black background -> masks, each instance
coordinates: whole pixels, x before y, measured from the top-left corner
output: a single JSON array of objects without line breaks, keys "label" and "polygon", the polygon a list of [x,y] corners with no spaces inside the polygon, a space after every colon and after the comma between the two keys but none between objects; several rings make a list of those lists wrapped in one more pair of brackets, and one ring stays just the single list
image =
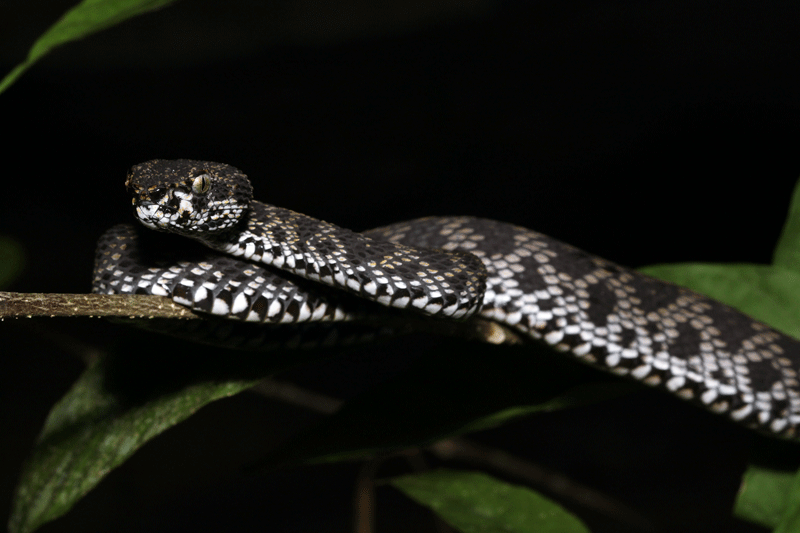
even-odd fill
[{"label": "black background", "polygon": [[[796,73],[800,56],[797,2],[398,2],[379,7],[367,3],[183,2],[55,51],[1,96],[0,235],[15,238],[26,250],[26,269],[10,289],[25,292],[88,292],[95,239],[111,224],[130,220],[129,201],[122,186],[128,166],[152,158],[189,158],[225,161],[251,176],[258,199],[359,230],[424,215],[466,214],[500,219],[536,229],[628,266],[680,261],[769,262],[800,167],[797,155],[800,112]],[[288,531],[348,531],[354,466],[336,465],[253,478],[236,476],[237,467],[315,419],[316,415],[245,394],[213,406],[148,445],[66,516],[42,531],[203,531],[220,529]],[[479,437],[556,468],[645,512],[657,531],[760,531],[727,517],[740,472],[757,437],[660,394],[645,392],[600,406],[525,421]],[[2,438],[0,508],[6,511],[19,470],[52,403],[66,391],[83,367],[69,351],[85,345],[102,349],[124,329],[87,320],[31,320],[0,323],[0,379]],[[32,41],[69,7],[69,2],[0,3],[0,64],[4,73],[22,59]],[[378,531],[412,531],[428,523],[424,512],[389,489],[379,490]],[[353,355],[348,368],[368,382],[382,364],[374,357]],[[612,520],[588,516],[596,532],[624,530]],[[412,351],[400,345],[387,348],[388,359]],[[327,388],[347,387],[330,372]]]}]

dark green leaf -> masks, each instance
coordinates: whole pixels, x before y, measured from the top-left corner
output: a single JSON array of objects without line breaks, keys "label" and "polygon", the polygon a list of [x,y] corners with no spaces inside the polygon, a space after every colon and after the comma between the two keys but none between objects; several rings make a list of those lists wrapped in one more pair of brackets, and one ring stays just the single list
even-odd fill
[{"label": "dark green leaf", "polygon": [[137,405],[123,405],[118,396],[108,391],[105,385],[107,370],[102,362],[89,367],[71,389],[51,410],[35,449],[27,464],[17,487],[9,529],[11,533],[29,532],[67,512],[78,500],[100,482],[109,472],[128,458],[147,441],[188,417],[209,402],[235,394],[253,385],[255,381],[247,379],[218,382],[209,381],[187,386]]},{"label": "dark green leaf", "polygon": [[[167,337],[156,337],[135,332],[130,335],[121,334],[113,353],[87,369],[70,390],[52,409],[17,487],[9,529],[12,533],[27,532],[65,513],[111,471],[152,438],[187,418],[207,403],[238,393],[279,370],[333,355],[337,349],[313,350],[271,349],[268,353],[222,350]],[[182,323],[174,321],[131,321],[149,327],[167,328],[175,335],[195,340],[202,338],[228,343],[233,339],[263,336],[268,343],[286,345],[301,337],[311,344],[325,342],[331,334],[327,326],[304,325],[273,328],[224,320]],[[362,336],[370,327],[344,324],[339,327],[345,338]]]},{"label": "dark green leaf", "polygon": [[794,472],[768,469],[751,465],[743,476],[740,490],[735,503],[734,514],[740,518],[761,524],[768,527],[776,527],[781,521],[787,510],[790,492],[796,475]]},{"label": "dark green leaf", "polygon": [[404,476],[392,479],[390,483],[415,501],[431,509],[453,527],[465,533],[544,533],[549,532],[568,533],[575,532],[588,533],[588,528],[579,520],[554,502],[529,489],[503,482],[481,473],[450,470],[439,470],[425,473]]},{"label": "dark green leaf", "polygon": [[120,23],[127,19],[170,4],[176,0],[85,0],[68,11],[35,42],[31,48],[25,61],[16,66],[0,83],[0,94],[8,87],[34,63],[53,49],[68,42],[86,37],[92,34]]},{"label": "dark green leaf", "polygon": [[769,469],[755,466],[750,466],[744,475],[741,487],[735,505],[734,514],[739,517],[772,528],[775,533],[794,533],[800,530],[800,471],[796,472]]},{"label": "dark green leaf", "polygon": [[793,473],[792,483],[786,494],[784,502],[785,507],[778,526],[775,528],[774,533],[795,533],[800,531],[800,471]]},{"label": "dark green leaf", "polygon": [[800,272],[800,181],[797,182],[795,188],[785,223],[779,240],[773,254],[773,265],[784,268],[791,271]]}]

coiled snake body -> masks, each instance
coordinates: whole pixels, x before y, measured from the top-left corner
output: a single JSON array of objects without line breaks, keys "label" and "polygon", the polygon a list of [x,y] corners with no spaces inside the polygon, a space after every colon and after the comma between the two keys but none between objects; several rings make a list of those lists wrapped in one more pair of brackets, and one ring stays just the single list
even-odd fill
[{"label": "coiled snake body", "polygon": [[[793,439],[800,433],[800,342],[723,304],[685,289],[624,268],[531,230],[501,222],[469,217],[431,217],[395,224],[359,234],[303,215],[251,200],[252,186],[242,172],[228,165],[190,160],[155,160],[132,167],[127,180],[137,219],[147,227],[192,237],[218,253],[160,264],[146,261],[132,226],[118,225],[107,232],[98,243],[93,292],[169,295],[174,301],[200,311],[244,321],[270,323],[290,323],[352,320],[364,312],[336,288],[380,304],[443,318],[465,319],[478,314],[602,369],[656,386],[747,426]],[[292,274],[285,276],[261,265],[271,265]]]}]

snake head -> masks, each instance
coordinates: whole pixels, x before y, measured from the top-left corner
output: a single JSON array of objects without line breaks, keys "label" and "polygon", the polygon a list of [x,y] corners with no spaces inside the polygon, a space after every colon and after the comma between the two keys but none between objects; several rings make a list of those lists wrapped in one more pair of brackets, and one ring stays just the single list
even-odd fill
[{"label": "snake head", "polygon": [[133,197],[134,215],[143,224],[149,228],[199,238],[222,233],[236,225],[248,210],[252,194],[252,188],[248,179],[241,171],[229,165],[218,163],[182,159],[178,160],[153,160],[133,166],[127,176],[126,187]]}]

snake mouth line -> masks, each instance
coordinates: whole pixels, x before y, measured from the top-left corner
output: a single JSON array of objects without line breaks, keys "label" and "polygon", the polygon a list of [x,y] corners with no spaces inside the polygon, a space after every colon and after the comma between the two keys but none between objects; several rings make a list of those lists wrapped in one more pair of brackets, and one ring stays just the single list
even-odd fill
[{"label": "snake mouth line", "polygon": [[135,202],[134,213],[135,218],[146,227],[161,231],[166,231],[188,236],[196,236],[204,234],[212,234],[227,230],[238,222],[244,209],[240,206],[232,204],[223,208],[217,208],[214,212],[198,211],[191,205],[191,196],[180,198],[180,202],[178,206],[168,203],[154,202],[150,200],[140,200]]},{"label": "snake mouth line", "polygon": [[178,215],[177,211],[167,206],[157,204],[150,201],[140,201],[135,205],[134,212],[135,216],[142,224],[151,229],[164,230],[168,229],[171,225],[171,221]]}]

